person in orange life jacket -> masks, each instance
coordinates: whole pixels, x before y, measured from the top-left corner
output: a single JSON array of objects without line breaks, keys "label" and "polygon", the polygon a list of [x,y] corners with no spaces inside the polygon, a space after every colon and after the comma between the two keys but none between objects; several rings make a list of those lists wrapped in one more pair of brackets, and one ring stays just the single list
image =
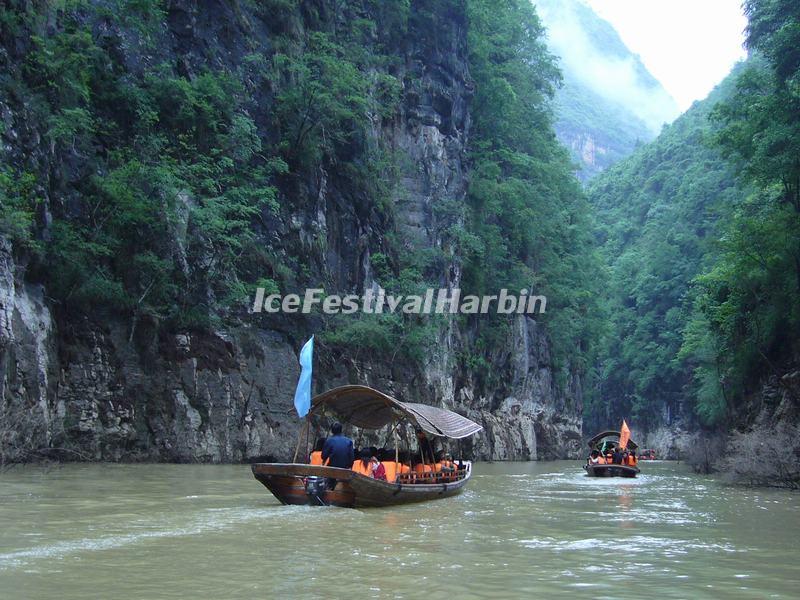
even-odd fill
[{"label": "person in orange life jacket", "polygon": [[450,454],[441,451],[438,452],[436,457],[437,461],[435,467],[435,471],[442,473],[438,480],[443,482],[451,481],[455,472],[455,466],[451,459]]},{"label": "person in orange life jacket", "polygon": [[400,451],[399,457],[398,474],[402,475],[406,474],[410,474],[412,470],[410,464],[411,466],[411,460],[409,452],[405,451]]},{"label": "person in orange life jacket", "polygon": [[436,455],[435,471],[440,472],[450,472],[453,470],[451,461],[446,457],[450,456],[443,451],[439,451]]},{"label": "person in orange life jacket", "polygon": [[637,460],[635,450],[632,449],[629,454],[627,464],[630,466],[634,466],[634,468],[637,464]]},{"label": "person in orange life jacket", "polygon": [[309,457],[309,464],[312,465],[321,466],[325,464],[322,458],[322,452],[325,442],[325,438],[318,438],[314,446],[314,448]]},{"label": "person in orange life jacket", "polygon": [[386,480],[391,483],[395,482],[397,476],[400,472],[400,463],[396,461],[398,454],[393,448],[379,450],[377,455],[386,472]]},{"label": "person in orange life jacket", "polygon": [[418,483],[431,483],[435,481],[433,474],[434,470],[434,466],[426,455],[424,464],[421,459],[416,459],[413,466],[414,476],[414,480]]},{"label": "person in orange life jacket", "polygon": [[588,460],[589,464],[604,464],[605,460],[601,456],[598,450],[594,448],[591,452],[590,456]]},{"label": "person in orange life jacket", "polygon": [[371,461],[372,455],[369,448],[362,448],[358,457],[352,464],[351,469],[357,473],[368,477],[372,477],[372,470]]}]

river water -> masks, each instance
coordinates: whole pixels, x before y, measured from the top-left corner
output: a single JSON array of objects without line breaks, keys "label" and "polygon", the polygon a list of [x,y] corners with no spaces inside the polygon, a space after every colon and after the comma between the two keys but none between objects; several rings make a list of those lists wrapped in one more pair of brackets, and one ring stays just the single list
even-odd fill
[{"label": "river water", "polygon": [[680,463],[643,463],[643,474],[634,480],[586,478],[578,462],[476,464],[469,489],[459,497],[397,508],[361,510],[281,506],[250,474],[248,466],[166,465],[69,465],[53,468],[23,467],[0,474],[0,598],[310,598],[494,598],[537,597],[620,598],[800,598],[800,495],[790,492],[736,488],[693,474]]}]

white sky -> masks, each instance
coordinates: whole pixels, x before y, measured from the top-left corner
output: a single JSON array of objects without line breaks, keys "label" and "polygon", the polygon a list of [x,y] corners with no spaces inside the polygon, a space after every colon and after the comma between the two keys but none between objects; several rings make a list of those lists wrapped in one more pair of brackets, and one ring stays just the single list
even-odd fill
[{"label": "white sky", "polygon": [[702,99],[726,76],[736,62],[747,55],[743,47],[746,20],[741,9],[741,0],[586,0],[594,11],[614,26],[629,49],[640,56],[643,63],[673,97],[683,111],[695,100]]}]

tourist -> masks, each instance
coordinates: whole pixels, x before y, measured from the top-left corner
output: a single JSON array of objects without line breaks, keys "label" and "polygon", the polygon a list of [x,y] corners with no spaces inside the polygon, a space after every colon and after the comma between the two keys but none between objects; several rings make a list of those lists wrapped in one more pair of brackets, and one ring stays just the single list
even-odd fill
[{"label": "tourist", "polygon": [[309,454],[309,464],[316,466],[322,466],[326,464],[322,457],[322,452],[325,442],[325,438],[318,438],[315,443],[313,451]]},{"label": "tourist", "polygon": [[327,438],[323,446],[321,457],[323,462],[328,461],[328,466],[348,469],[351,467],[354,459],[354,452],[352,440],[342,434],[342,427],[341,423],[335,422],[331,428],[332,437]]},{"label": "tourist", "polygon": [[400,472],[400,465],[396,460],[397,454],[394,449],[384,449],[379,451],[378,458],[385,469],[386,479],[390,483],[395,481],[397,476]]},{"label": "tourist", "polygon": [[438,452],[437,458],[436,471],[443,473],[439,481],[453,481],[455,477],[456,466],[453,462],[450,453]]},{"label": "tourist", "polygon": [[370,476],[377,480],[387,481],[387,477],[385,468],[381,462],[379,461],[377,457],[373,455],[370,459]]},{"label": "tourist", "polygon": [[356,473],[369,477],[373,477],[372,460],[373,456],[369,448],[362,448],[357,459],[353,461],[350,467]]},{"label": "tourist", "polygon": [[410,453],[406,451],[401,451],[399,457],[400,463],[398,466],[398,475],[410,475],[412,471],[411,466],[411,462]]}]

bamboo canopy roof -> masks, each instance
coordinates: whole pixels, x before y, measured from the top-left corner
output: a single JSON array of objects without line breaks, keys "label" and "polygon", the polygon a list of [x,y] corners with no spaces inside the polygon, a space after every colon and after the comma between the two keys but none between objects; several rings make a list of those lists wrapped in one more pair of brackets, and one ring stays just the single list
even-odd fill
[{"label": "bamboo canopy roof", "polygon": [[331,411],[342,421],[363,429],[379,429],[399,419],[404,419],[431,435],[456,439],[464,438],[474,434],[481,430],[482,426],[450,410],[418,403],[401,402],[377,390],[361,385],[345,385],[322,393],[313,398],[309,414],[317,414],[325,410]]},{"label": "bamboo canopy roof", "polygon": [[[620,431],[609,430],[600,433],[596,435],[588,441],[589,448],[593,448],[601,439],[608,437],[612,437],[616,436],[618,439],[620,436]],[[637,449],[638,445],[630,438],[627,445],[627,449]]]}]

